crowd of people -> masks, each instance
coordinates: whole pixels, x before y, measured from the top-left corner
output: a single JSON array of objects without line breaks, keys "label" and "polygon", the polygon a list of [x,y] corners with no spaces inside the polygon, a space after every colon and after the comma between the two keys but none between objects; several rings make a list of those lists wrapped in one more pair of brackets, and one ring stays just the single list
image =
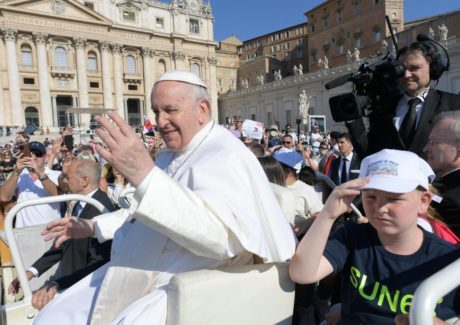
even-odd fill
[{"label": "crowd of people", "polygon": [[[347,121],[348,133],[331,132],[323,133],[315,126],[309,134],[298,133],[288,124],[281,133],[277,125],[270,126],[259,141],[246,137],[238,120],[230,131],[214,122],[206,85],[191,72],[173,71],[163,74],[152,88],[151,102],[157,125],[156,139],[144,140],[116,113],[96,117],[99,141],[69,147],[70,129],[47,145],[23,137],[18,139],[19,154],[14,154],[14,148],[3,148],[13,157],[1,156],[10,168],[0,191],[0,198],[5,210],[9,202],[65,193],[75,193],[90,196],[103,203],[110,212],[100,215],[82,202],[26,208],[16,218],[16,228],[47,222],[43,238],[55,241],[53,247],[27,269],[28,279],[38,276],[60,260],[64,271],[34,293],[32,305],[41,310],[33,324],[86,324],[165,324],[169,282],[174,274],[187,271],[253,263],[257,260],[265,262],[290,262],[290,276],[297,286],[292,324],[362,324],[406,324],[415,289],[425,279],[460,257],[460,181],[460,96],[437,91],[430,86],[431,57],[419,43],[400,50],[399,57],[407,69],[400,82],[404,93],[391,110],[372,117],[369,130],[363,127],[362,120]],[[435,313],[439,324],[460,314],[460,290],[453,290],[438,303]],[[120,192],[130,187],[135,190],[126,205],[120,203]],[[12,294],[18,292],[19,283],[15,279],[9,289]],[[357,215],[349,211],[352,202],[362,213]],[[412,98],[420,98],[414,106]],[[381,130],[384,121],[388,129]]]},{"label": "crowd of people", "polygon": [[[24,132],[27,128],[26,126],[14,126],[0,125],[0,137],[14,137]],[[37,134],[42,135],[49,135],[50,131],[49,127],[44,128],[42,127],[37,127],[33,124],[31,124],[33,128],[33,132],[37,132]]]}]

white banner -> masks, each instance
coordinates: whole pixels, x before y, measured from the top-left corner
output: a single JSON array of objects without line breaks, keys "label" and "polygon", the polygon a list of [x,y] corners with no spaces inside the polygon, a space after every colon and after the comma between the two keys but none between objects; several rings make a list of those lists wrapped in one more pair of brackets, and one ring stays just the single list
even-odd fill
[{"label": "white banner", "polygon": [[264,132],[264,125],[263,123],[251,120],[244,120],[242,127],[243,136],[249,137],[249,138],[261,140],[263,138]]}]

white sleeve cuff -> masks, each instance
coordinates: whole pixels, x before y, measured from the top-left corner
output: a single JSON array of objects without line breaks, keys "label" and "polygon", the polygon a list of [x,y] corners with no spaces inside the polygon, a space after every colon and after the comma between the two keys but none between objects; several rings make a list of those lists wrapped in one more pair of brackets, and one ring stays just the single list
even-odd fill
[{"label": "white sleeve cuff", "polygon": [[39,275],[39,273],[37,269],[31,266],[32,267],[30,267],[26,270],[29,271],[35,276],[33,277],[38,277]]},{"label": "white sleeve cuff", "polygon": [[149,173],[141,183],[136,189],[136,191],[134,193],[134,197],[137,202],[141,202],[142,198],[147,191],[149,185],[154,174],[160,170],[159,168],[155,166]]}]

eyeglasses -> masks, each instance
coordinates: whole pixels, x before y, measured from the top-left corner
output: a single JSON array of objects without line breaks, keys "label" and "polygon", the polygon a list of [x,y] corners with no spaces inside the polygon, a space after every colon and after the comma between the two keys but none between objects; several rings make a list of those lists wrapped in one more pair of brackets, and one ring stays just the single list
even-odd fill
[{"label": "eyeglasses", "polygon": [[320,147],[320,149],[326,149],[326,150],[330,148],[326,147]]},{"label": "eyeglasses", "polygon": [[284,142],[281,143],[286,144],[291,144],[291,142],[282,141]]},{"label": "eyeglasses", "polygon": [[454,139],[453,140],[445,139],[447,140],[435,139],[429,139],[428,142],[429,145],[437,145],[443,143],[447,143],[458,142],[458,141]]}]

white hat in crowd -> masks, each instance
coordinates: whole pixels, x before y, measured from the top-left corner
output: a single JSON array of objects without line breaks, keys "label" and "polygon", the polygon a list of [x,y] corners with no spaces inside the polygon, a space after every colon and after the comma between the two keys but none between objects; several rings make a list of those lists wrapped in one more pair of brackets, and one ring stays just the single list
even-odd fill
[{"label": "white hat in crowd", "polygon": [[178,70],[174,70],[174,71],[167,72],[161,75],[160,78],[154,83],[156,84],[163,81],[176,81],[183,82],[203,87],[207,89],[207,87],[204,83],[199,77],[192,73],[187,71]]},{"label": "white hat in crowd", "polygon": [[434,177],[434,173],[428,163],[412,152],[397,150],[385,149],[365,158],[361,163],[360,173],[359,177],[368,177],[371,181],[360,189],[375,189],[393,193],[405,193],[413,191],[419,186],[427,190],[429,189],[429,181]]}]

